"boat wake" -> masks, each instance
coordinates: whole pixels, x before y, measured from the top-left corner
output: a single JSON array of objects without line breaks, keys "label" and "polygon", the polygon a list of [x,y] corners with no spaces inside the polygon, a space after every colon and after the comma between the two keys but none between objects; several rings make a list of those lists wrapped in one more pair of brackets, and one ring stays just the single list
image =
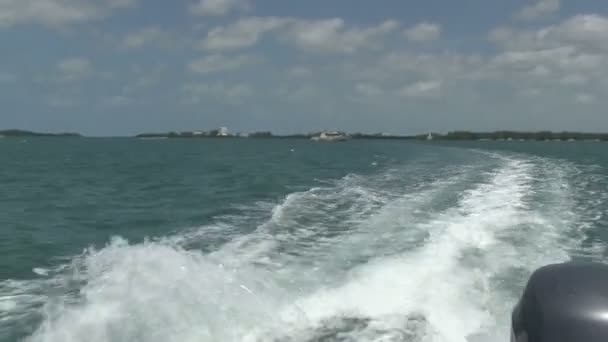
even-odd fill
[{"label": "boat wake", "polygon": [[31,332],[26,341],[64,342],[155,341],[275,341],[280,342],[379,341],[462,342],[508,341],[509,312],[531,270],[543,264],[567,259],[580,248],[583,228],[575,224],[586,212],[578,206],[569,183],[572,170],[551,160],[514,155],[480,154],[477,164],[454,166],[414,173],[410,166],[385,170],[372,176],[350,175],[325,186],[290,194],[247,234],[239,234],[239,225],[248,224],[246,208],[240,217],[228,217],[220,224],[133,245],[118,237],[101,250],[89,250],[56,269],[38,269],[39,279],[27,281],[0,282],[0,329],[19,321]]}]

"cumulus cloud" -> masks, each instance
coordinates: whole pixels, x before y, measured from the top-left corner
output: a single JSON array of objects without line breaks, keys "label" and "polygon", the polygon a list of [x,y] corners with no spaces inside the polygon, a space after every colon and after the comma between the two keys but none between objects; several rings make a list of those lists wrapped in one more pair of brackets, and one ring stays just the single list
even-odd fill
[{"label": "cumulus cloud", "polygon": [[489,36],[490,41],[494,42],[501,50],[493,59],[489,67],[504,77],[511,77],[524,74],[534,77],[542,77],[556,85],[569,86],[579,86],[592,83],[608,76],[605,71],[608,67],[608,47],[605,43],[608,39],[608,18],[594,14],[589,15],[576,15],[561,22],[543,27],[526,29],[499,28],[491,32]]},{"label": "cumulus cloud", "polygon": [[138,0],[0,0],[0,27],[4,27],[27,23],[38,23],[52,26],[83,22],[103,17],[113,10],[116,9],[134,6]]},{"label": "cumulus cloud", "polygon": [[232,11],[239,10],[245,10],[251,7],[249,0],[200,0],[193,4],[190,8],[191,13],[195,15],[204,16],[222,16],[227,14]]},{"label": "cumulus cloud", "polygon": [[410,41],[417,42],[426,42],[436,40],[440,37],[441,33],[441,26],[437,24],[425,22],[422,22],[411,28],[404,30],[404,34],[406,38]]},{"label": "cumulus cloud", "polygon": [[249,17],[238,20],[236,23],[230,25],[217,27],[209,31],[202,44],[204,48],[212,50],[226,50],[250,47],[256,44],[265,33],[283,27],[292,21],[290,18],[271,17]]},{"label": "cumulus cloud", "polygon": [[599,54],[588,53],[579,51],[575,48],[570,46],[564,46],[556,48],[536,50],[516,51],[506,51],[496,56],[493,61],[496,65],[508,67],[515,69],[545,67],[552,66],[559,69],[568,71],[577,70],[593,70],[599,67],[605,63],[605,57]]},{"label": "cumulus cloud", "polygon": [[540,29],[523,29],[499,28],[490,32],[489,36],[489,40],[510,50],[526,50],[559,47],[569,45],[575,46],[579,48],[589,48],[599,50],[607,50],[608,46],[604,43],[608,40],[608,17],[595,14],[589,14],[587,15],[577,15],[567,19],[557,24],[539,28]]},{"label": "cumulus cloud", "polygon": [[255,64],[260,62],[260,58],[251,55],[227,56],[219,54],[214,54],[192,61],[188,66],[188,68],[191,72],[204,74],[225,71],[231,71],[236,70],[244,66]]},{"label": "cumulus cloud", "polygon": [[[555,95],[556,102],[567,100],[566,94],[570,94],[573,104],[577,94],[590,94],[591,98],[580,96],[578,102],[599,102],[599,89],[605,89],[608,76],[608,46],[602,43],[605,18],[598,15],[577,15],[554,24],[521,28],[503,28],[495,30],[490,34],[490,39],[495,45],[496,51],[490,54],[471,53],[460,51],[445,52],[419,51],[405,47],[386,50],[377,57],[352,58],[335,65],[316,70],[318,74],[329,75],[333,72],[339,73],[338,77],[348,83],[348,87],[359,102],[372,103],[371,97],[380,95],[386,103],[403,98],[431,99],[440,97],[453,100],[458,96],[458,102],[475,101],[483,103],[483,93],[492,93],[500,89],[504,97],[514,96],[520,100],[539,96],[548,99]],[[403,80],[421,80],[410,84],[403,85]]]},{"label": "cumulus cloud", "polygon": [[128,33],[125,37],[122,43],[123,47],[135,49],[143,47],[152,43],[157,42],[164,40],[170,40],[169,34],[164,30],[158,27],[149,27]]},{"label": "cumulus cloud", "polygon": [[399,26],[398,22],[391,20],[385,21],[376,26],[368,27],[348,27],[342,18],[332,18],[331,19],[304,21],[306,20],[299,20],[293,23],[284,33],[283,41],[304,50],[323,52],[353,53],[359,50],[371,48],[377,46],[377,40],[383,36],[396,30]]},{"label": "cumulus cloud", "polygon": [[554,13],[560,10],[560,0],[534,0],[537,1],[533,4],[526,6],[520,11],[516,15],[516,17],[522,20],[534,20]]},{"label": "cumulus cloud", "polygon": [[77,57],[72,58],[64,59],[57,64],[58,80],[63,81],[73,81],[81,79],[91,74],[93,70],[91,63],[88,59]]},{"label": "cumulus cloud", "polygon": [[400,95],[407,97],[418,98],[431,98],[438,97],[440,94],[442,83],[441,81],[432,80],[428,81],[421,81],[408,85],[399,90]]},{"label": "cumulus cloud", "polygon": [[560,25],[552,27],[545,31],[547,35],[552,34],[563,39],[574,42],[591,44],[596,47],[608,48],[606,43],[608,40],[608,18],[606,17],[595,14],[591,14],[587,15],[577,15],[565,21]]},{"label": "cumulus cloud", "polygon": [[202,46],[209,50],[231,50],[251,47],[258,43],[263,36],[272,31],[279,35],[279,41],[285,44],[294,46],[300,49],[315,52],[352,53],[359,50],[371,48],[379,46],[379,39],[385,35],[394,31],[399,27],[398,22],[389,19],[375,26],[367,27],[349,27],[342,18],[336,18],[313,20],[308,20],[286,17],[248,17],[243,18],[232,24],[211,29],[203,41]]},{"label": "cumulus cloud", "polygon": [[548,76],[552,73],[550,69],[544,65],[537,65],[532,69],[530,73],[535,76],[540,77]]}]

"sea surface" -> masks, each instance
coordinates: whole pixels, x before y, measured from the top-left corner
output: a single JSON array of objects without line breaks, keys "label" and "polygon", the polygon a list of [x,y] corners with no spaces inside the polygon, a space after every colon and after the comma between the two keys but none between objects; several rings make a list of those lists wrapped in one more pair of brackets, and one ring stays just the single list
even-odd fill
[{"label": "sea surface", "polygon": [[602,143],[532,142],[501,142],[456,143],[389,141],[356,141],[328,144],[297,140],[256,140],[234,139],[172,140],[30,138],[0,140],[0,341],[63,342],[225,342],[303,342],[360,341],[473,342],[508,341],[510,312],[532,270],[542,265],[572,259],[605,260],[608,237],[608,145]]}]

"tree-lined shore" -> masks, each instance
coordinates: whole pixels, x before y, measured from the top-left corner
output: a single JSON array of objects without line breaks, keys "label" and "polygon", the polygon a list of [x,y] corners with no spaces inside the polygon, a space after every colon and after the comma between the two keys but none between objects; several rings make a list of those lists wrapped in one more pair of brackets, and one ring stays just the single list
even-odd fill
[{"label": "tree-lined shore", "polygon": [[[430,133],[414,135],[401,135],[381,133],[353,133],[339,132],[355,140],[363,139],[372,140],[427,140],[450,141],[567,141],[608,141],[608,133],[563,132],[541,131],[526,132],[520,131],[504,131],[484,132],[462,131],[455,131],[446,133]],[[298,134],[275,134],[269,131],[264,131],[245,134],[235,134],[219,135],[217,130],[209,131],[181,132],[155,133],[145,133],[135,136],[138,138],[237,138],[270,139],[310,139],[318,135],[322,132],[317,132]]]},{"label": "tree-lined shore", "polygon": [[82,137],[82,135],[78,133],[64,132],[66,133],[43,133],[24,130],[16,129],[9,129],[7,130],[0,130],[0,137]]},{"label": "tree-lined shore", "polygon": [[[485,132],[463,131],[454,131],[446,133],[431,133],[412,135],[402,135],[382,133],[354,133],[340,132],[351,139],[358,140],[418,140],[449,141],[608,141],[608,133],[593,133],[564,131],[560,132],[544,131],[501,131]],[[310,139],[322,133],[318,132],[295,134],[275,134],[270,131],[262,131],[243,134],[232,134],[215,129],[207,131],[191,131],[156,133],[147,133],[137,134],[135,138],[146,139],[155,139],[160,138],[165,139],[230,138],[265,139]],[[16,129],[0,130],[0,137],[84,137],[80,134],[71,132],[61,133],[45,133]]]}]

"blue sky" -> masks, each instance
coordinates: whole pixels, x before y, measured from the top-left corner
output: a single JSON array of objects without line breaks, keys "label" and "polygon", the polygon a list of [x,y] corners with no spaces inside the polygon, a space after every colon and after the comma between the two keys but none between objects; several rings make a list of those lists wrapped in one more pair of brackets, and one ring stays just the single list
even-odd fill
[{"label": "blue sky", "polygon": [[282,133],[335,129],[370,132],[412,133],[461,129],[484,130],[508,129],[608,131],[608,1],[586,0],[459,0],[263,0],[0,0],[0,128],[19,128],[43,131],[77,131],[90,135],[126,135],[147,131],[190,130],[227,126],[233,131],[271,130]]}]

